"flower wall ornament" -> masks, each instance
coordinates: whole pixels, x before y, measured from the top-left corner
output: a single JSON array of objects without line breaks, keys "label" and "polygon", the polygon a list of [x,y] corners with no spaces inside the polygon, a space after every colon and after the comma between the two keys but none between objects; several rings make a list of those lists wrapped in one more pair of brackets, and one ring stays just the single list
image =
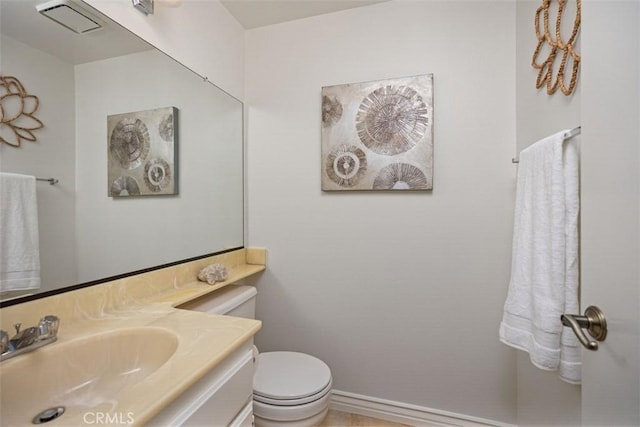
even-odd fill
[{"label": "flower wall ornament", "polygon": [[[549,29],[549,22],[550,6],[553,0],[543,0],[542,4],[537,10],[535,16],[535,29],[538,42],[532,57],[532,67],[539,70],[536,82],[536,88],[539,89],[546,84],[548,94],[553,95],[559,87],[564,95],[570,96],[575,88],[579,66],[581,58],[575,50],[574,46],[579,32],[581,20],[581,0],[576,0],[576,13],[571,34],[568,40],[564,42],[561,32],[563,14],[568,0],[557,0],[558,6],[555,24],[555,39]],[[565,72],[570,62],[572,63],[570,80],[568,86],[565,81]],[[554,63],[559,53],[561,58],[557,72],[554,71]],[[548,52],[548,56],[541,63],[538,58],[543,50]],[[541,19],[543,28],[541,32]]]},{"label": "flower wall ornament", "polygon": [[7,144],[15,147],[19,147],[23,139],[34,142],[36,138],[32,131],[42,128],[45,125],[38,119],[34,115],[39,106],[39,100],[36,96],[28,94],[21,83],[16,77],[10,76],[0,76],[0,141]]}]

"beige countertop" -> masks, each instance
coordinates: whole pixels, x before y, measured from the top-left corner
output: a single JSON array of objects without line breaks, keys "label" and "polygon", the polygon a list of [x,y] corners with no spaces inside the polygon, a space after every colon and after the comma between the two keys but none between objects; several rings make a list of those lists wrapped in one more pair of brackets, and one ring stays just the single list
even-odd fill
[{"label": "beige countertop", "polygon": [[[0,424],[4,426],[15,425],[29,425],[38,411],[57,405],[64,405],[67,411],[59,418],[46,424],[51,426],[95,424],[95,413],[115,414],[124,418],[122,422],[141,426],[253,336],[261,328],[261,321],[189,311],[174,307],[266,269],[266,255],[258,253],[257,261],[262,264],[249,264],[248,261],[256,262],[256,253],[247,254],[247,248],[229,256],[198,261],[188,268],[182,265],[165,270],[166,279],[155,281],[134,276],[135,290],[127,290],[132,284],[105,284],[0,309],[0,328],[7,330],[6,325],[21,318],[39,318],[46,314],[62,314],[58,342],[2,362],[0,366]],[[55,371],[95,369],[81,359],[82,366],[72,366],[74,362],[68,353],[85,339],[98,346],[101,338],[138,331],[150,331],[149,327],[162,336],[173,337],[175,352],[158,368],[149,375],[118,390],[102,389],[103,396],[94,395],[90,388],[78,393],[61,390],[52,393],[47,375],[34,375],[50,364]],[[193,274],[205,265],[223,260],[229,268],[229,279],[211,286],[193,279]],[[111,348],[108,352],[125,352],[129,349]],[[22,373],[24,386],[19,385],[18,372]],[[24,392],[28,394],[23,399],[13,398]],[[65,358],[56,358],[55,353],[65,353]],[[183,280],[175,280],[182,274]],[[152,292],[141,288],[153,288]],[[62,368],[55,363],[63,363]]]}]

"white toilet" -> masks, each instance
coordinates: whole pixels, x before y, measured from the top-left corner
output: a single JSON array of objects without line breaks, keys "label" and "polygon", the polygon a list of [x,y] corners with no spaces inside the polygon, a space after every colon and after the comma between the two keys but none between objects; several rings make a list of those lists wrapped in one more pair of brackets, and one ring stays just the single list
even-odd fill
[{"label": "white toilet", "polygon": [[[253,409],[256,427],[274,427],[278,426],[299,427],[312,427],[318,425],[327,415],[332,385],[332,378],[330,369],[324,362],[312,356],[303,353],[282,351],[259,353],[257,358],[254,378]],[[183,308],[217,314],[222,314],[255,319],[255,299],[257,292],[253,286],[229,285],[215,292],[208,299],[185,304]]]}]

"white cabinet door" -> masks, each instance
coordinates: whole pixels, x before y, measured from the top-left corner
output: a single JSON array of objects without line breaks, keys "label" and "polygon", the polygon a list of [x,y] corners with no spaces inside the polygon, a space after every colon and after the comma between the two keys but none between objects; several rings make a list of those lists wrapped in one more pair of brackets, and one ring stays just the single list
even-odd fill
[{"label": "white cabinet door", "polygon": [[225,427],[232,424],[246,407],[247,403],[252,402],[254,365],[253,358],[253,340],[249,340],[193,385],[166,407],[149,422],[147,426],[192,426],[197,427],[206,426]]},{"label": "white cabinet door", "polygon": [[236,418],[230,425],[230,427],[251,427],[255,425],[254,420],[252,404],[253,406],[253,402],[251,400],[245,407]]},{"label": "white cabinet door", "polygon": [[232,425],[239,412],[246,406],[247,402],[252,400],[253,363],[252,352],[248,351],[237,363],[222,376],[221,381],[209,382],[214,387],[203,387],[201,393],[197,384],[191,389],[198,390],[199,396],[203,401],[198,408],[181,425],[187,427],[218,426],[227,426]]}]

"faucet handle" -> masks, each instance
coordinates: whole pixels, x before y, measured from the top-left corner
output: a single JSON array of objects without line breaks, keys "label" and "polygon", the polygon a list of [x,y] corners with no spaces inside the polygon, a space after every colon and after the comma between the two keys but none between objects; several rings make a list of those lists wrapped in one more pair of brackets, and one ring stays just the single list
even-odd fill
[{"label": "faucet handle", "polygon": [[16,332],[16,335],[20,333],[20,330],[22,323],[17,323],[13,324],[13,326]]},{"label": "faucet handle", "polygon": [[0,330],[0,354],[7,352],[9,348],[9,335],[6,331],[2,330]]},{"label": "faucet handle", "polygon": [[9,340],[10,346],[15,349],[18,349],[30,346],[32,344],[38,339],[39,332],[37,327],[29,327],[17,333],[14,337]]},{"label": "faucet handle", "polygon": [[40,321],[38,325],[39,339],[44,339],[53,337],[57,336],[60,321],[58,317],[53,315],[48,315],[43,317]]}]

